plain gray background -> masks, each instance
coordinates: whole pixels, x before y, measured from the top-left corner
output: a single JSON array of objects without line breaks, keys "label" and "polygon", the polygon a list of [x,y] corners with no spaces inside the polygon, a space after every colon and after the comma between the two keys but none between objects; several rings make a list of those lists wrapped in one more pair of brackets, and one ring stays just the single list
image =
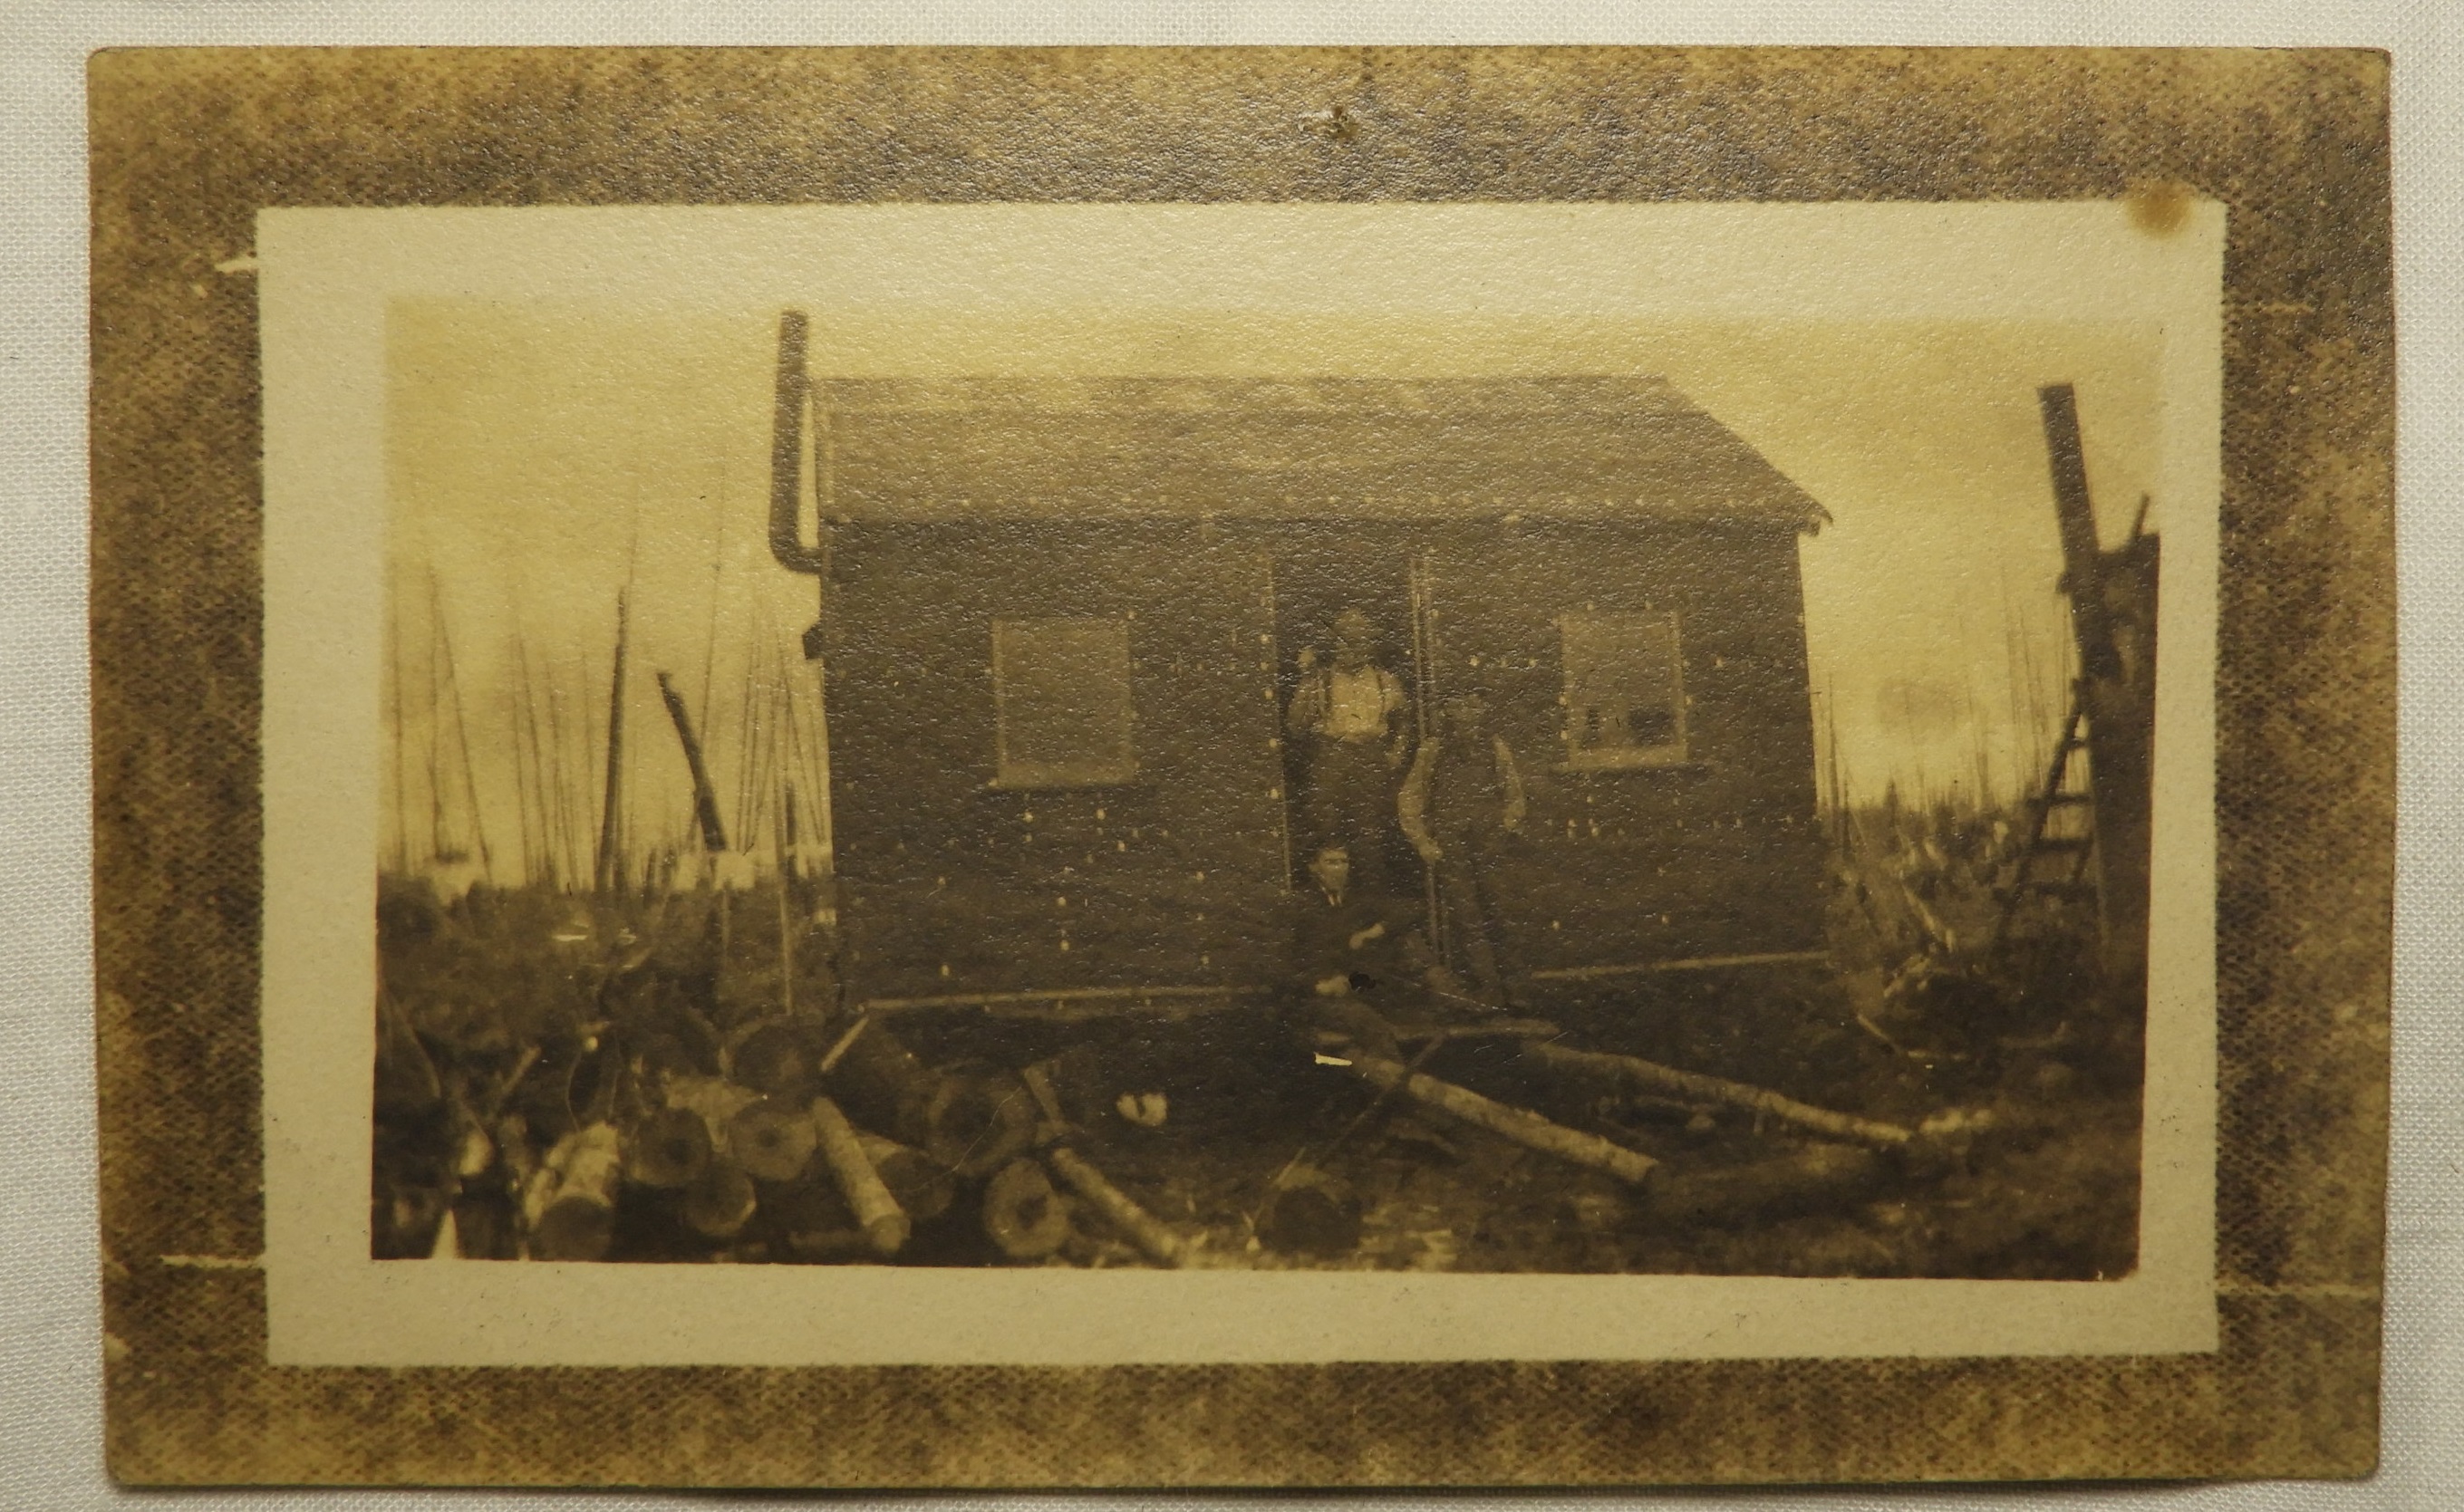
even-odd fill
[{"label": "plain gray background", "polygon": [[[2400,387],[2399,526],[2403,721],[2396,973],[2394,1178],[2390,1196],[2384,1470],[2361,1483],[1341,1500],[1346,1506],[1511,1508],[1624,1506],[1861,1512],[1884,1508],[2219,1512],[2464,1508],[2464,1123],[2457,1118],[2464,978],[2464,449],[2457,432],[2464,357],[2464,4],[2426,0],[1697,0],[1586,5],[1555,0],[1305,0],[1243,5],[1234,0],[880,0],[857,5],[775,0],[0,0],[0,1508],[418,1509],[707,1508],[778,1503],[780,1498],[381,1492],[116,1493],[102,1477],[95,1189],[84,658],[85,229],[82,62],[93,47],[134,44],[1648,43],[2376,46],[2394,54]],[[1177,1512],[1242,1500],[1177,1496],[1034,1499],[1039,1505]],[[1003,1499],[976,1496],[934,1501],[953,1510],[987,1507]]]}]

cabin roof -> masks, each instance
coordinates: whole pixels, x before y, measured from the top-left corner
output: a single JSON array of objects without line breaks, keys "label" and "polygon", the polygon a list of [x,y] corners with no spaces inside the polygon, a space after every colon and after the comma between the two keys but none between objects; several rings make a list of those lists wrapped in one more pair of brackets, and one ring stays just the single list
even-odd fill
[{"label": "cabin roof", "polygon": [[815,383],[822,509],[840,520],[917,521],[979,518],[1304,517],[1419,518],[1521,515],[1587,519],[1663,518],[1771,525],[1811,532],[1829,518],[1822,507],[1735,434],[1659,377],[1600,376],[1491,379],[1238,378],[1234,377],[833,379]]}]

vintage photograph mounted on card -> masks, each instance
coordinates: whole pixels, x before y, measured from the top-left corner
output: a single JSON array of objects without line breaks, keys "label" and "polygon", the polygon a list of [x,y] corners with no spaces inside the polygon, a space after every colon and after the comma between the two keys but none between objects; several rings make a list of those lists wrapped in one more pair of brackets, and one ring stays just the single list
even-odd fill
[{"label": "vintage photograph mounted on card", "polygon": [[[379,727],[372,1254],[378,1257],[2118,1280],[2137,1268],[2161,527],[2212,493],[2216,219],[2185,205],[2156,230],[2122,208],[1108,208],[688,216],[667,235],[810,245],[811,284],[775,317],[693,308],[729,294],[682,269],[641,301],[407,295],[383,308],[384,531]],[[2097,290],[2076,312],[2002,289],[1967,309],[1939,269],[1960,251],[2003,280],[2036,226],[2060,247],[2041,274]],[[1917,248],[1937,274],[1860,316],[1871,287],[1757,315],[1755,291],[1793,274],[1792,243],[1859,283],[1898,284]],[[932,259],[1000,274],[997,299],[867,292]],[[472,282],[505,213],[462,221],[445,264]],[[1143,242],[1144,288],[1067,250]],[[2179,654],[2206,685],[2196,557]],[[372,211],[388,247],[427,229],[419,212]],[[1701,259],[1723,239],[1764,250],[1743,274]],[[287,289],[291,239],[275,230],[260,278]],[[2166,756],[2203,766],[2205,732],[2177,728]]]},{"label": "vintage photograph mounted on card", "polygon": [[[262,1250],[225,1261],[157,1247],[163,1286],[237,1267],[253,1279],[259,1370],[398,1370],[444,1414],[473,1368],[765,1368],[816,1391],[914,1391],[962,1414],[987,1379],[1147,1391],[1268,1429],[1287,1391],[1328,1404],[1493,1399],[1515,1370],[1600,1370],[1716,1411],[1826,1370],[2042,1399],[2042,1431],[1912,1449],[1844,1427],[1809,1458],[1638,1444],[1507,1460],[1469,1438],[1407,1470],[1392,1425],[1293,1467],[1118,1430],[765,1459],[751,1451],[574,1475],[574,1445],[473,1471],[397,1446],[377,1478],[775,1483],[1370,1482],[2232,1473],[2226,1454],[2101,1443],[2116,1379],[2178,1396],[2267,1325],[2233,1322],[2238,1063],[2220,1038],[2219,862],[2238,723],[2221,712],[2233,603],[2288,635],[2260,566],[2227,568],[2237,356],[2251,318],[2316,321],[2337,302],[2235,290],[2236,174],[2143,173],[2103,194],[1950,177],[1924,193],[1588,198],[1479,178],[1453,192],[889,194],[731,192],[257,202],[218,278],[247,282],[264,470],[252,540],[254,809],[239,814],[255,879]],[[1611,55],[1385,55],[1379,72],[1291,55],[1289,132],[1331,173],[1407,121],[1398,99],[1500,88],[1575,111],[1627,98]],[[818,58],[801,99],[966,77],[1034,99],[1257,59],[900,54]],[[604,56],[476,55],[429,76],[446,89],[529,88]],[[2280,1252],[2263,1290],[2285,1306],[2376,1307],[2344,1278],[2304,1291]],[[97,108],[136,110],[183,60],[139,54]],[[2345,1110],[2343,1180],[2376,1181],[2368,1114]],[[2300,693],[2286,713],[2310,728],[2375,687]],[[311,95],[329,87],[374,57],[274,69]],[[2347,454],[2333,489],[2369,488],[2357,431],[2305,443]],[[1789,55],[1836,88],[1864,77],[1859,55]],[[2384,966],[2384,919],[2352,916],[2346,951]],[[2272,866],[2319,843],[2263,835]],[[2385,558],[2342,563],[2382,594]]]}]

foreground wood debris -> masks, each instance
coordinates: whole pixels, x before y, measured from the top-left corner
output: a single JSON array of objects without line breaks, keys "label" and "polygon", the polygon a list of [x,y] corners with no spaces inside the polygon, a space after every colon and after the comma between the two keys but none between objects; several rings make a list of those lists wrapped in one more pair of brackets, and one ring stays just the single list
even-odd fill
[{"label": "foreground wood debris", "polygon": [[[1266,1166],[1240,1144],[1174,1143],[1156,1129],[1168,1105],[1160,1092],[1105,1100],[1105,1055],[1083,1045],[1014,1067],[969,1056],[932,1064],[883,1020],[807,1012],[749,1019],[719,1036],[716,1072],[678,1063],[655,1036],[607,1023],[572,1047],[524,1047],[503,1085],[475,1096],[467,1078],[438,1069],[407,1031],[388,1037],[388,1072],[396,1100],[429,1107],[455,1132],[452,1165],[429,1199],[437,1221],[414,1254],[562,1260],[716,1259],[837,1262],[1191,1265],[1379,1262],[1375,1228],[1395,1216],[1336,1168],[1404,1163],[1431,1181],[1469,1181],[1464,1142],[1538,1160],[1522,1180],[1568,1192],[1554,1221],[1573,1235],[1596,1235],[1625,1223],[1712,1225],[1807,1211],[1872,1193],[1908,1151],[1946,1144],[1945,1131],[1973,1132],[1974,1120],[1940,1120],[1929,1131],[1813,1106],[1764,1087],[1572,1045],[1555,1024],[1528,1019],[1404,1027],[1412,1064],[1363,1053],[1292,1055],[1282,1075],[1349,1122],[1311,1154]],[[1749,1116],[1767,1152],[1710,1170],[1673,1170],[1609,1127],[1563,1116],[1601,1101],[1703,1118],[1719,1108]],[[1561,1109],[1558,1115],[1419,1069],[1450,1045],[1475,1056],[1520,1058],[1522,1093]],[[1247,1192],[1234,1234],[1200,1213],[1191,1186],[1198,1166]],[[571,1125],[541,1147],[519,1108],[569,1107]],[[1410,1230],[1421,1255],[1451,1253],[1452,1228]],[[1633,1194],[1620,1202],[1582,1185],[1602,1177]]]}]

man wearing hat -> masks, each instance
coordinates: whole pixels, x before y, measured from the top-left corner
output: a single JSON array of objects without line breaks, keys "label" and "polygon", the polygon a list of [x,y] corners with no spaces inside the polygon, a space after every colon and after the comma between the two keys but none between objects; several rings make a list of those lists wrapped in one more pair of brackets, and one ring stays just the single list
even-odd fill
[{"label": "man wearing hat", "polygon": [[1301,682],[1287,712],[1287,731],[1303,742],[1304,813],[1311,853],[1327,844],[1344,846],[1351,857],[1353,874],[1373,890],[1385,892],[1382,862],[1393,815],[1393,783],[1408,753],[1410,702],[1400,677],[1373,662],[1377,631],[1370,616],[1355,604],[1340,610],[1332,624],[1334,646],[1331,665],[1319,665],[1313,650],[1301,653]]},{"label": "man wearing hat", "polygon": [[1480,998],[1493,1005],[1504,1006],[1507,995],[1495,950],[1494,865],[1504,835],[1518,830],[1528,806],[1521,775],[1509,745],[1487,728],[1487,702],[1480,690],[1467,690],[1444,699],[1438,727],[1419,748],[1398,796],[1399,822],[1405,835],[1435,874],[1448,931],[1458,944]]}]

